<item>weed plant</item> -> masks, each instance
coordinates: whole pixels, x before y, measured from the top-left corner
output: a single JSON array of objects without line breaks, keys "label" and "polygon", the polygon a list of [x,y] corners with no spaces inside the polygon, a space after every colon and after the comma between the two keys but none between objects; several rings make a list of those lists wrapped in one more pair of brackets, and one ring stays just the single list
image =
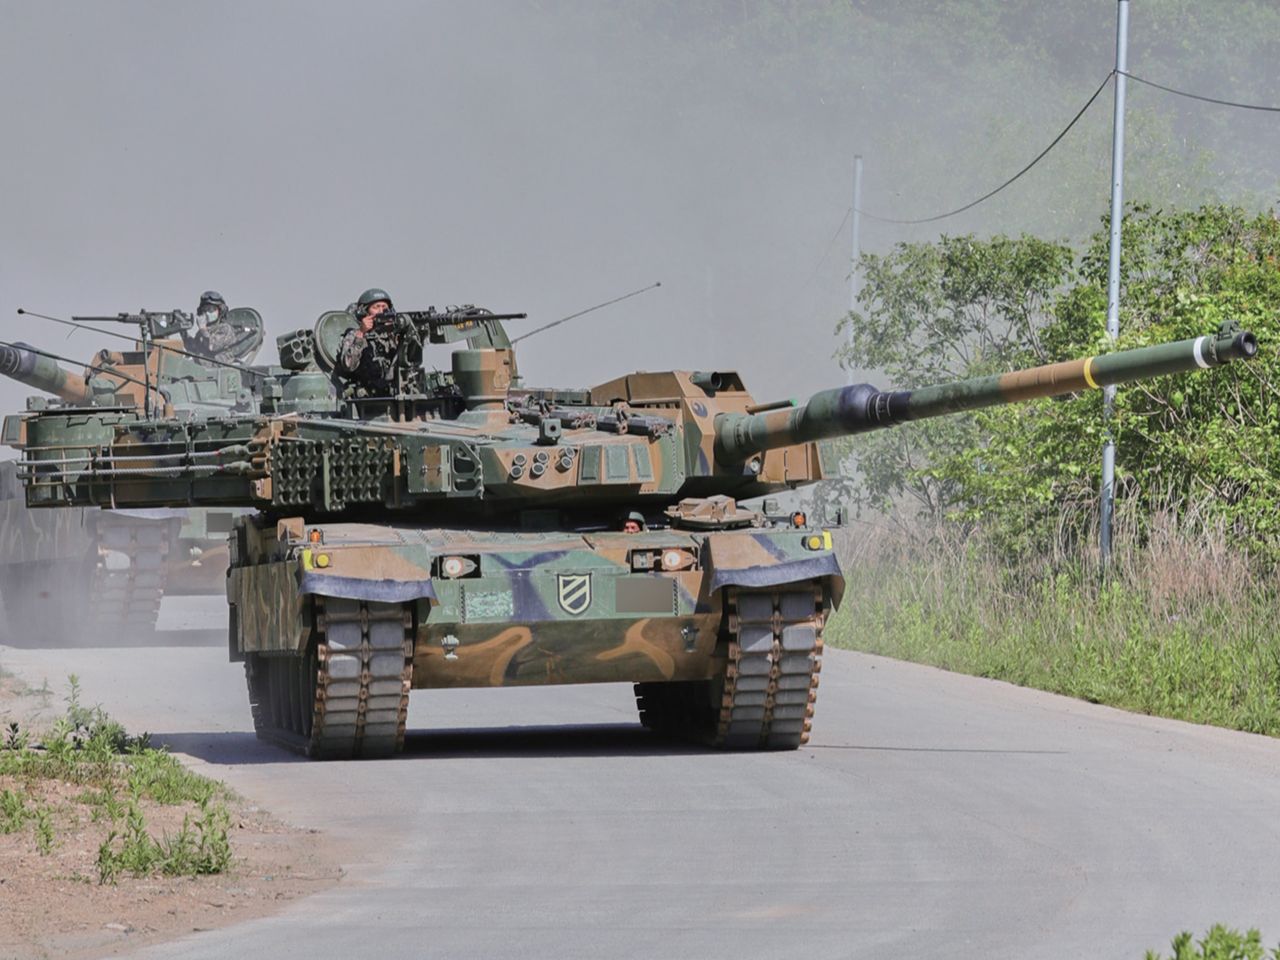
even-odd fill
[{"label": "weed plant", "polygon": [[[43,782],[58,781],[85,786],[72,802],[89,809],[91,823],[106,823],[110,829],[97,854],[99,882],[113,882],[122,875],[194,876],[225,871],[230,863],[228,795],[223,786],[186,769],[166,751],[151,747],[148,736],[131,737],[98,706],[84,706],[77,677],[70,676],[65,710],[35,746],[30,732],[11,722],[0,740],[0,834],[11,834],[31,826],[33,846],[44,856],[56,846],[58,824],[67,820],[59,809],[35,801]],[[164,805],[190,805],[196,810],[184,816],[182,828],[174,834],[155,837],[147,830],[143,800]]]},{"label": "weed plant", "polygon": [[851,538],[842,561],[848,583],[841,612],[834,617],[827,635],[833,644],[998,679],[1142,712],[1280,736],[1280,638],[1273,627],[1280,601],[1273,573],[1236,547],[1219,524],[1198,521],[1194,512],[1169,510],[1143,519],[1141,526],[1118,515],[1109,576],[1100,578],[1097,545],[1064,535],[1039,557],[1021,557],[1015,565],[976,531],[950,525],[911,529],[869,528]]},{"label": "weed plant", "polygon": [[207,802],[201,802],[199,816],[193,821],[189,815],[184,818],[182,828],[173,836],[165,835],[158,839],[149,834],[136,802],[130,802],[122,831],[113,830],[98,848],[97,865],[100,883],[114,883],[121,874],[140,876],[159,874],[170,876],[192,876],[221,873],[229,866],[231,855],[228,839],[229,817],[225,808],[220,805],[211,808]]}]

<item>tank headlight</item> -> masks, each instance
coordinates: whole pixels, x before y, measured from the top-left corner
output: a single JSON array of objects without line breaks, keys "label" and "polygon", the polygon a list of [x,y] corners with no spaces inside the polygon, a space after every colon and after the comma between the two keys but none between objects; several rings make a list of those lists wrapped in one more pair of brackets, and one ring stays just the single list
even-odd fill
[{"label": "tank headlight", "polygon": [[825,530],[818,534],[814,534],[808,535],[803,538],[803,545],[810,550],[818,550],[831,549],[833,544],[830,532]]},{"label": "tank headlight", "polygon": [[639,549],[631,551],[629,555],[632,572],[648,572],[660,569],[664,572],[672,572],[690,569],[696,565],[697,553],[691,549],[670,547],[661,549]]},{"label": "tank headlight", "polygon": [[661,560],[662,568],[667,571],[672,571],[685,569],[693,564],[693,556],[686,551],[678,549],[669,549],[663,551]]},{"label": "tank headlight", "polygon": [[478,564],[476,559],[464,556],[450,555],[439,559],[438,575],[447,579],[455,579],[467,576],[477,570]]}]

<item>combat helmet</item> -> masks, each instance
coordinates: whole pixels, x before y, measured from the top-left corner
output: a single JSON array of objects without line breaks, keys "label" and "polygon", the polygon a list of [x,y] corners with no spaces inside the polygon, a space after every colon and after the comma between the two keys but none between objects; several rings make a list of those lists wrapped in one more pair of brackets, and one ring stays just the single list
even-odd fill
[{"label": "combat helmet", "polygon": [[390,295],[384,290],[380,288],[369,288],[362,293],[356,302],[356,311],[358,315],[363,315],[373,303],[380,301],[385,301],[390,308],[394,306]]},{"label": "combat helmet", "polygon": [[214,290],[207,290],[200,295],[197,309],[197,313],[203,312],[206,305],[210,305],[216,308],[220,317],[227,312],[228,308],[225,300],[221,294]]}]

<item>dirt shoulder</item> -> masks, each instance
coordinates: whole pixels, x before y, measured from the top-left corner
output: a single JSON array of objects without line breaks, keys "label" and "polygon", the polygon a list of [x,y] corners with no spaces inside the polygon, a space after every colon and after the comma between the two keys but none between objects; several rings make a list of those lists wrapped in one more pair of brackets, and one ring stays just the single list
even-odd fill
[{"label": "dirt shoulder", "polygon": [[[222,788],[203,806],[189,799],[164,804],[150,794],[165,795],[162,788],[144,791],[113,780],[96,767],[67,766],[65,776],[49,776],[48,751],[31,750],[31,762],[0,767],[0,958],[86,958],[106,955],[277,912],[292,901],[336,884],[343,874],[332,845],[316,831],[294,828]],[[39,731],[32,718],[46,713],[50,695],[29,689],[12,675],[0,675],[0,755],[14,759],[14,737],[28,736],[35,743]],[[140,850],[176,869],[171,876],[156,871],[135,877],[129,867],[148,861]],[[200,873],[215,857],[229,849],[230,861],[224,872]],[[142,840],[138,828],[155,843]]]}]

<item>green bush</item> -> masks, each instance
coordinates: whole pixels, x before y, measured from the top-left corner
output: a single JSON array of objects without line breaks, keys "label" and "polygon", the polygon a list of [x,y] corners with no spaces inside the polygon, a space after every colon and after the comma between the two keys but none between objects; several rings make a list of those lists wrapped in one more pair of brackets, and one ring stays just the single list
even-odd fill
[{"label": "green bush", "polygon": [[[1246,934],[1215,924],[1201,941],[1194,941],[1191,933],[1184,931],[1175,936],[1172,942],[1173,951],[1167,960],[1280,960],[1280,946],[1270,951],[1264,949],[1259,931],[1251,928]],[[1166,960],[1160,952],[1148,950],[1145,955],[1146,960]]]}]

